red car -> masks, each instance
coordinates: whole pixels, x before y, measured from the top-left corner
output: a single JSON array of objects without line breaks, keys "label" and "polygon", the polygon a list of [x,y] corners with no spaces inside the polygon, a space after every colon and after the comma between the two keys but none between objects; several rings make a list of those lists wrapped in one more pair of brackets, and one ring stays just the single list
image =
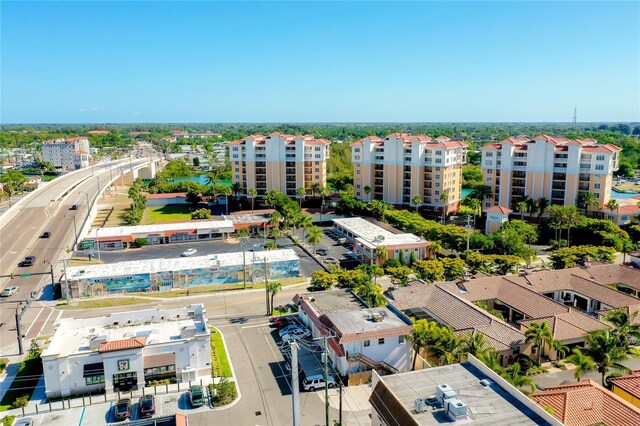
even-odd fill
[{"label": "red car", "polygon": [[271,317],[270,320],[271,325],[279,328],[292,324],[293,322],[292,318],[289,316],[278,316],[276,317]]}]

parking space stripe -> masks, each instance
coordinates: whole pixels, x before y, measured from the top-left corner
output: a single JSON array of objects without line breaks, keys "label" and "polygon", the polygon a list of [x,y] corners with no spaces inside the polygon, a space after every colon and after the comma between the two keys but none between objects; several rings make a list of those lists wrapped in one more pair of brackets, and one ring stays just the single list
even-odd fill
[{"label": "parking space stripe", "polygon": [[78,426],[81,426],[83,421],[83,418],[85,413],[86,407],[83,407],[79,421]]}]

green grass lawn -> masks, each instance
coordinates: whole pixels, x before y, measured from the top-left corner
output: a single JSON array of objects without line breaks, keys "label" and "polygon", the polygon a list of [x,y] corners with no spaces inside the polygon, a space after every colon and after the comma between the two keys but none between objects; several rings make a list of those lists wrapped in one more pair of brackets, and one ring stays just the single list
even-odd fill
[{"label": "green grass lawn", "polygon": [[231,368],[227,353],[226,352],[221,333],[214,327],[210,327],[211,335],[212,366],[212,369],[214,376],[232,377],[233,374]]},{"label": "green grass lawn", "polygon": [[85,300],[74,302],[70,305],[65,302],[60,303],[56,305],[56,308],[61,309],[88,309],[130,305],[152,303],[152,300],[130,297],[119,297],[117,298],[89,300]]},{"label": "green grass lawn", "polygon": [[188,206],[184,205],[169,205],[165,206],[161,206],[147,207],[144,212],[141,223],[144,225],[147,224],[167,222],[172,222],[187,221],[191,220],[191,215]]},{"label": "green grass lawn", "polygon": [[5,411],[12,408],[11,405],[17,398],[26,396],[28,400],[31,396],[43,372],[42,361],[38,356],[37,358],[27,359],[23,362],[22,366],[19,370],[10,387],[0,402],[0,411]]}]

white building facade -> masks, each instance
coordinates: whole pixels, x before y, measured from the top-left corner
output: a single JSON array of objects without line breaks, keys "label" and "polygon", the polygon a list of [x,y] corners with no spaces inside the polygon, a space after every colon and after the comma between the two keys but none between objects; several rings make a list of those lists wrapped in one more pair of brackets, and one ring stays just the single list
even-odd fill
[{"label": "white building facade", "polygon": [[193,304],[184,308],[172,309],[160,309],[115,313],[100,317],[76,319],[63,319],[59,324],[49,346],[42,354],[46,394],[47,398],[61,397],[105,390],[107,393],[140,389],[148,382],[163,379],[182,383],[197,382],[210,383],[211,377],[210,333],[203,304]]},{"label": "white building facade", "polygon": [[90,151],[89,140],[85,137],[77,137],[66,139],[62,138],[58,139],[44,141],[42,147],[42,153],[43,161],[52,163],[57,169],[71,170],[75,170],[89,167]]}]

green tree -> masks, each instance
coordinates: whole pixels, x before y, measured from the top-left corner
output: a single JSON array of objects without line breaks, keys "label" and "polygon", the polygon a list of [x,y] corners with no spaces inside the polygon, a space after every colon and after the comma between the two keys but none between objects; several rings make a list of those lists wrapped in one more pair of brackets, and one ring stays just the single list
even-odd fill
[{"label": "green tree", "polygon": [[303,202],[306,195],[306,188],[302,187],[298,187],[296,190],[296,197],[297,197],[299,201],[299,205],[301,208],[302,202]]},{"label": "green tree", "polygon": [[197,206],[202,200],[201,196],[198,193],[194,192],[190,192],[186,194],[186,202],[191,205],[193,206]]},{"label": "green tree", "polygon": [[313,272],[311,276],[310,285],[308,288],[309,291],[323,291],[331,289],[335,282],[335,276],[327,272],[320,270],[318,270]]},{"label": "green tree", "polygon": [[586,347],[582,349],[582,352],[593,360],[597,370],[601,375],[601,383],[605,387],[605,377],[611,369],[622,370],[626,372],[630,370],[621,363],[631,358],[640,358],[640,352],[637,348],[626,345],[621,347],[619,338],[612,330],[599,330],[589,333],[586,338]]},{"label": "green tree", "polygon": [[370,275],[373,279],[375,284],[377,285],[377,278],[383,276],[384,272],[383,268],[375,264],[374,265],[370,265],[369,269],[369,273]]},{"label": "green tree", "polygon": [[371,279],[369,275],[363,270],[356,269],[354,270],[347,270],[340,272],[337,276],[337,286],[343,288],[355,288],[364,284],[370,283]]},{"label": "green tree", "polygon": [[553,339],[553,334],[551,330],[548,326],[548,322],[545,319],[541,322],[533,321],[525,332],[525,342],[529,343],[533,342],[535,350],[537,351],[538,359],[538,364],[540,364],[543,350],[544,350],[544,344],[552,345]]},{"label": "green tree", "polygon": [[274,306],[274,298],[277,293],[281,290],[282,286],[281,282],[274,281],[273,282],[269,282],[267,285],[267,291],[269,292],[270,296],[270,312],[272,312],[273,314]]},{"label": "green tree", "polygon": [[528,387],[531,392],[535,391],[535,385],[532,379],[521,374],[521,368],[519,363],[514,363],[508,368],[500,375],[512,385],[517,388],[521,388]]},{"label": "green tree", "polygon": [[364,186],[363,191],[365,194],[368,201],[369,194],[371,193],[371,187],[367,185],[368,186]]},{"label": "green tree", "polygon": [[449,199],[449,195],[445,192],[443,192],[439,197],[440,202],[442,207],[441,206],[442,212],[442,222],[444,225],[446,218],[446,210]]},{"label": "green tree", "polygon": [[398,281],[402,286],[406,286],[408,282],[409,276],[412,272],[411,268],[404,266],[400,266],[398,267],[390,267],[386,269],[387,274],[393,279]]},{"label": "green tree", "polygon": [[548,199],[543,197],[539,199],[538,199],[536,203],[538,212],[538,220],[540,220],[541,216],[545,213],[550,204]]},{"label": "green tree", "polygon": [[232,193],[232,189],[230,186],[226,185],[216,185],[215,187],[218,194],[225,196],[226,214],[227,215],[229,215],[229,197]]},{"label": "green tree", "polygon": [[426,347],[428,340],[431,335],[433,331],[433,326],[438,327],[437,323],[428,321],[424,319],[420,319],[415,321],[413,325],[413,329],[409,339],[412,345],[413,352],[413,356],[412,369],[414,369],[417,357],[421,349]]},{"label": "green tree", "polygon": [[374,249],[374,253],[375,259],[378,264],[383,264],[387,261],[388,257],[388,251],[386,247],[381,245],[379,245]]},{"label": "green tree", "polygon": [[439,365],[446,365],[454,363],[455,361],[459,359],[461,347],[461,342],[458,338],[453,330],[449,327],[441,327],[439,334],[438,334],[436,343],[431,348],[433,353],[439,360]]},{"label": "green tree", "polygon": [[422,197],[418,194],[417,194],[412,197],[412,204],[415,206],[416,210],[416,214],[417,213],[419,212],[419,208],[422,203]]},{"label": "green tree", "polygon": [[515,211],[521,214],[521,220],[523,220],[524,213],[527,211],[528,207],[526,202],[524,201],[520,201],[515,204]]},{"label": "green tree", "polygon": [[311,216],[303,214],[300,218],[298,225],[303,231],[302,240],[304,241],[306,237],[306,231],[312,227],[314,226],[313,223]]},{"label": "green tree", "polygon": [[264,244],[264,248],[267,250],[276,250],[277,248],[277,243],[274,241],[268,241]]},{"label": "green tree", "polygon": [[386,306],[387,302],[385,296],[384,298],[383,290],[380,286],[373,283],[369,281],[370,282],[359,284],[353,291],[364,300],[369,306],[374,307],[379,307]]},{"label": "green tree", "polygon": [[463,278],[465,273],[465,263],[462,259],[458,258],[452,258],[444,257],[439,260],[442,264],[444,268],[444,280],[451,281]]},{"label": "green tree", "polygon": [[610,309],[604,316],[604,320],[613,326],[613,333],[618,337],[621,346],[629,345],[628,338],[630,336],[640,340],[640,325],[638,318],[640,311],[637,311],[630,314],[626,308]]},{"label": "green tree", "polygon": [[200,165],[200,161],[199,157],[193,157],[192,162],[194,167],[199,167]]},{"label": "green tree", "polygon": [[583,354],[580,348],[577,347],[572,350],[572,354],[565,360],[575,366],[574,377],[579,381],[582,376],[587,373],[596,369],[596,366],[593,359],[589,356]]},{"label": "green tree", "polygon": [[473,332],[471,331],[467,332],[462,338],[460,342],[460,353],[467,355],[469,354],[479,358],[483,358],[487,353],[493,349],[490,343],[484,335],[474,330]]},{"label": "green tree", "polygon": [[258,194],[257,190],[254,188],[250,188],[248,191],[248,196],[251,200],[251,204],[252,214],[254,213],[254,209],[255,199]]},{"label": "green tree", "polygon": [[234,199],[237,199],[239,194],[242,190],[242,185],[238,182],[233,182],[231,186],[231,189],[234,196]]},{"label": "green tree", "polygon": [[444,264],[438,260],[433,259],[431,260],[418,260],[414,263],[413,268],[416,273],[416,276],[424,281],[432,283],[433,282],[443,281],[445,274]]},{"label": "green tree", "polygon": [[599,204],[597,196],[593,193],[589,192],[579,193],[579,195],[577,198],[577,204],[579,207],[584,209],[584,215],[587,216],[589,208],[594,210],[598,208]]},{"label": "green tree", "polygon": [[191,219],[194,220],[204,219],[208,219],[211,217],[211,213],[209,209],[207,208],[200,208],[202,209],[198,209],[191,212]]},{"label": "green tree", "polygon": [[441,253],[443,248],[440,242],[436,241],[431,241],[429,245],[427,246],[426,251],[426,256],[429,258],[434,258],[438,255],[437,254]]},{"label": "green tree", "polygon": [[314,255],[316,250],[317,244],[319,244],[322,240],[323,233],[321,229],[315,226],[312,227],[308,229],[307,242],[313,246],[314,250]]},{"label": "green tree", "polygon": [[606,208],[611,211],[618,211],[620,206],[616,199],[612,198],[606,203]]}]

